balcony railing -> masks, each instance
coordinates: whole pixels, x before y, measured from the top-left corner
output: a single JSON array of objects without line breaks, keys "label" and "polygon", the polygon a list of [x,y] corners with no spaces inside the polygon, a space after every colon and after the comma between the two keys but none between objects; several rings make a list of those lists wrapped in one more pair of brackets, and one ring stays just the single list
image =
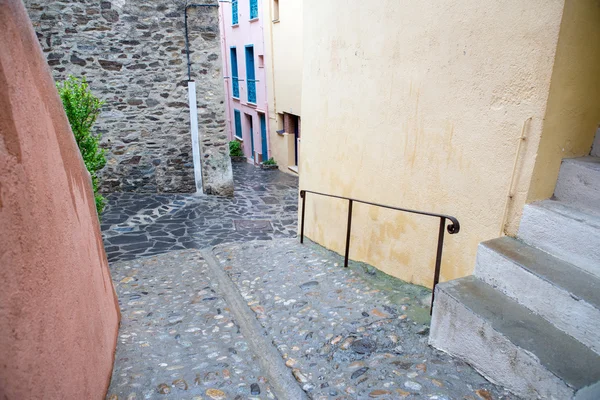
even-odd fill
[{"label": "balcony railing", "polygon": [[[304,243],[305,210],[307,193],[309,193],[321,196],[340,199],[348,201],[348,211],[346,239],[344,262],[344,267],[348,267],[351,232],[353,202],[360,203],[383,208],[395,210],[403,212],[421,215],[439,218],[440,220],[438,234],[437,249],[433,280],[433,288],[430,312],[432,312],[435,293],[435,288],[439,282],[445,229],[450,234],[457,234],[460,230],[460,226],[459,222],[455,217],[443,214],[401,208],[340,196],[305,190],[300,190],[300,196],[302,200],[300,242]],[[451,222],[446,226],[447,219]]]}]

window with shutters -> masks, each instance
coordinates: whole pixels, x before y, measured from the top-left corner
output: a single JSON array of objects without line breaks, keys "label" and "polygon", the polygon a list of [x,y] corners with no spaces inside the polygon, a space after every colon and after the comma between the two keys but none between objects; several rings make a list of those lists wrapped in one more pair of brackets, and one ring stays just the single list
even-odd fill
[{"label": "window with shutters", "polygon": [[256,104],[257,100],[255,70],[254,53],[254,49],[252,45],[249,45],[245,47],[246,74],[247,88],[247,101],[250,103]]},{"label": "window with shutters", "polygon": [[235,47],[231,47],[230,52],[232,75],[231,79],[232,83],[232,96],[238,100],[240,95],[239,92],[239,79],[238,70],[237,51]]},{"label": "window with shutters", "polygon": [[258,19],[258,0],[250,0],[250,20]]},{"label": "window with shutters", "polygon": [[242,139],[243,135],[242,131],[241,114],[239,110],[234,110],[235,135],[237,139]]},{"label": "window with shutters", "polygon": [[239,21],[238,20],[238,0],[232,0],[231,5],[232,3],[232,25],[238,25]]}]

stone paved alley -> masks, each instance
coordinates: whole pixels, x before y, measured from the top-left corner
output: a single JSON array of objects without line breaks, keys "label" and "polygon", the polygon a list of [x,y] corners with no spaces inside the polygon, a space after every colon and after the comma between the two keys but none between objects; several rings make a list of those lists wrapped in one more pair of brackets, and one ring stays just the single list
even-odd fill
[{"label": "stone paved alley", "polygon": [[[297,179],[275,171],[262,171],[247,165],[235,165],[237,190],[235,199],[174,195],[145,196],[125,194],[112,196],[103,223],[105,239],[122,314],[115,367],[107,399],[299,399],[303,396],[315,399],[411,398],[436,399],[510,399],[514,397],[488,382],[469,366],[427,346],[429,290],[388,277],[365,264],[351,262],[350,268],[344,270],[342,257],[312,243],[301,245],[295,237],[296,223]],[[282,392],[281,379],[292,382],[301,395]],[[282,371],[278,376],[269,365],[280,362]],[[261,341],[271,348],[256,351],[256,343]],[[264,361],[271,349],[278,362]],[[242,322],[243,315],[250,315],[255,325]],[[236,222],[241,220],[267,221],[254,224]],[[240,303],[233,302],[235,296],[244,300]],[[265,230],[268,221],[274,229]]]},{"label": "stone paved alley", "polygon": [[235,186],[235,196],[231,198],[188,194],[184,195],[161,194],[155,195],[128,193],[115,193],[108,196],[108,203],[102,217],[102,232],[109,261],[129,260],[144,255],[162,254],[169,251],[193,248],[200,249],[205,247],[228,242],[296,236],[298,196],[297,192],[298,178],[275,171],[263,171],[245,163],[233,163]]}]

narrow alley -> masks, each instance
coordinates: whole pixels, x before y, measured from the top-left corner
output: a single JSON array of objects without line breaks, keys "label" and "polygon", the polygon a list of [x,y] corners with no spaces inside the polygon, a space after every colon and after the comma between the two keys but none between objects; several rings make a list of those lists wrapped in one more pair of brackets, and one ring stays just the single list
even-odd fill
[{"label": "narrow alley", "polygon": [[[513,397],[489,383],[469,366],[428,346],[430,290],[409,284],[386,275],[367,265],[353,262],[344,270],[342,257],[311,242],[301,245],[295,236],[296,223],[297,179],[277,171],[264,171],[245,164],[233,164],[237,190],[234,199],[170,195],[124,195],[112,197],[103,221],[106,245],[111,259],[110,266],[122,314],[115,365],[107,399],[222,399],[273,398],[354,399],[358,398],[499,399]],[[238,221],[245,220],[262,222],[244,225]]]},{"label": "narrow alley", "polygon": [[413,1],[315,0],[0,0],[0,281],[0,400],[367,400],[600,400],[600,88],[600,0],[510,1],[443,0],[434,4]]}]

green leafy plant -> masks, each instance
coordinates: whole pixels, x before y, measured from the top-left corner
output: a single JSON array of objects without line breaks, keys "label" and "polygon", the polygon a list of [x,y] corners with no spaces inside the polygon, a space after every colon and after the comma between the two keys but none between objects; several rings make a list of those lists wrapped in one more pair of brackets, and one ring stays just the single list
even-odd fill
[{"label": "green leafy plant", "polygon": [[240,157],[244,156],[242,149],[242,146],[240,142],[236,140],[234,140],[229,142],[229,146],[230,156],[235,157]]},{"label": "green leafy plant", "polygon": [[106,199],[98,192],[99,180],[96,172],[104,167],[106,163],[105,150],[100,148],[100,143],[101,135],[92,133],[92,128],[100,112],[103,102],[91,92],[85,78],[80,79],[70,75],[65,81],[57,83],[57,88],[66,114],[86,167],[91,176],[92,180],[95,202],[98,215],[100,215],[105,205]]},{"label": "green leafy plant", "polygon": [[267,160],[262,162],[263,165],[277,165],[276,161],[272,158],[271,158]]}]

